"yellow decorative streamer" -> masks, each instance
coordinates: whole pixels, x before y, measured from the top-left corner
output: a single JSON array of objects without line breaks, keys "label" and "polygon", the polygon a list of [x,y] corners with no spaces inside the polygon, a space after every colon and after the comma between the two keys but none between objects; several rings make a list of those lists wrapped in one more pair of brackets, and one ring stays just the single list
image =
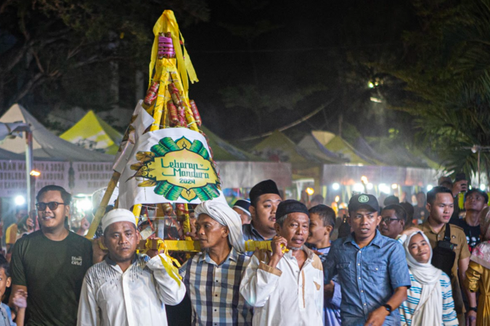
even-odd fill
[{"label": "yellow decorative streamer", "polygon": [[[245,251],[249,251],[262,250],[272,251],[271,245],[271,241],[262,241],[248,240],[246,241],[245,242]],[[289,251],[288,247],[283,246],[282,252],[285,253]]]},{"label": "yellow decorative streamer", "polygon": [[197,76],[190,58],[184,45],[184,39],[179,29],[174,13],[170,10],[165,10],[153,27],[153,32],[155,36],[151,54],[151,59],[149,69],[149,74],[150,78],[149,83],[150,88],[156,62],[158,59],[158,38],[160,33],[170,32],[175,50],[177,63],[177,67],[182,83],[185,96],[187,97],[188,91],[189,80],[193,83],[198,81]]},{"label": "yellow decorative streamer", "polygon": [[[169,276],[177,282],[180,288],[182,278],[179,273],[178,268],[181,267],[180,263],[175,259],[168,254],[168,250],[166,246],[164,241],[158,238],[157,243],[157,248],[158,252],[163,250],[164,252],[158,255],[160,257],[162,264]],[[145,246],[147,250],[151,248],[152,239],[147,239]]]}]

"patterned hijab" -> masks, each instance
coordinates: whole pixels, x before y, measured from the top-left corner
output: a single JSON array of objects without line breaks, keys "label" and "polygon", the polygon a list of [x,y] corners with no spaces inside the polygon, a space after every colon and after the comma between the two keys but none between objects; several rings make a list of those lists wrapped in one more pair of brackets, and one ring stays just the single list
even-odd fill
[{"label": "patterned hijab", "polygon": [[470,260],[475,262],[488,269],[490,269],[490,239],[486,238],[487,232],[490,226],[490,206],[481,211],[479,216],[481,233],[482,233],[482,240],[484,240],[473,249],[472,254]]}]

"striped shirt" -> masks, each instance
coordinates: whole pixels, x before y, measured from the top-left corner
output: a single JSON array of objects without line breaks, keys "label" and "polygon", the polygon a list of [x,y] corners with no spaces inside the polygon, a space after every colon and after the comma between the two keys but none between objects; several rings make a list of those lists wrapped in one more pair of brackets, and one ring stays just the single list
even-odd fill
[{"label": "striped shirt", "polygon": [[[407,293],[407,300],[403,302],[399,308],[401,319],[401,326],[412,326],[412,318],[416,308],[420,301],[422,286],[414,277],[410,271],[411,286]],[[443,326],[458,325],[458,321],[456,312],[454,309],[454,303],[452,295],[452,291],[450,278],[444,272],[441,274],[440,283],[441,287],[443,304],[442,318]]]},{"label": "striped shirt", "polygon": [[247,304],[239,292],[241,278],[250,258],[242,254],[238,254],[233,247],[228,257],[221,265],[217,265],[209,256],[207,252],[198,253],[181,267],[180,272],[186,286],[191,301],[192,311],[192,325],[221,326],[230,325],[251,325],[252,321],[252,307]]}]

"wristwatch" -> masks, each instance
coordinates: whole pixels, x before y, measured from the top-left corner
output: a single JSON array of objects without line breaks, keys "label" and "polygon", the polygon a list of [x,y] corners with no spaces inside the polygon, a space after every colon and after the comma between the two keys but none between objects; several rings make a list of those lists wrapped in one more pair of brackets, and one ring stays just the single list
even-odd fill
[{"label": "wristwatch", "polygon": [[477,307],[476,306],[474,307],[469,307],[470,312],[471,311],[473,311],[477,312]]},{"label": "wristwatch", "polygon": [[392,307],[388,304],[387,304],[383,305],[383,308],[384,306],[390,315],[393,310]]}]

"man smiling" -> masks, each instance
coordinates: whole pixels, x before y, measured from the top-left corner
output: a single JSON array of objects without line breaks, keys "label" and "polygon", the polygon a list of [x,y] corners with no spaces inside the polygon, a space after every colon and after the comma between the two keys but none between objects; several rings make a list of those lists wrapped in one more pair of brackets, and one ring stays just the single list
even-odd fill
[{"label": "man smiling", "polygon": [[336,275],[338,274],[342,292],[341,317],[343,326],[363,326],[400,325],[400,320],[398,309],[399,305],[406,299],[407,290],[410,286],[410,278],[403,248],[397,241],[381,235],[377,229],[382,217],[378,215],[379,207],[377,199],[373,195],[365,194],[352,196],[348,204],[349,214],[348,221],[353,231],[349,236],[335,241],[324,264],[326,284]]},{"label": "man smiling", "polygon": [[323,272],[320,258],[304,245],[309,234],[309,218],[308,211],[305,205],[295,200],[287,200],[280,203],[277,207],[275,229],[277,234],[271,242],[272,255],[267,255],[265,251],[257,251],[251,259],[250,263],[247,267],[240,286],[240,292],[250,305],[254,306],[253,325],[323,325]]},{"label": "man smiling", "polygon": [[[13,285],[12,292],[22,291],[28,293],[27,301],[26,320],[27,325],[58,325],[63,326],[76,324],[79,297],[84,275],[87,270],[92,264],[92,246],[90,241],[69,231],[65,227],[65,221],[69,215],[71,196],[63,187],[51,185],[41,189],[36,197],[37,201],[38,219],[42,229],[23,237],[16,242],[13,249],[11,268]],[[17,323],[25,317],[19,312]]]}]

